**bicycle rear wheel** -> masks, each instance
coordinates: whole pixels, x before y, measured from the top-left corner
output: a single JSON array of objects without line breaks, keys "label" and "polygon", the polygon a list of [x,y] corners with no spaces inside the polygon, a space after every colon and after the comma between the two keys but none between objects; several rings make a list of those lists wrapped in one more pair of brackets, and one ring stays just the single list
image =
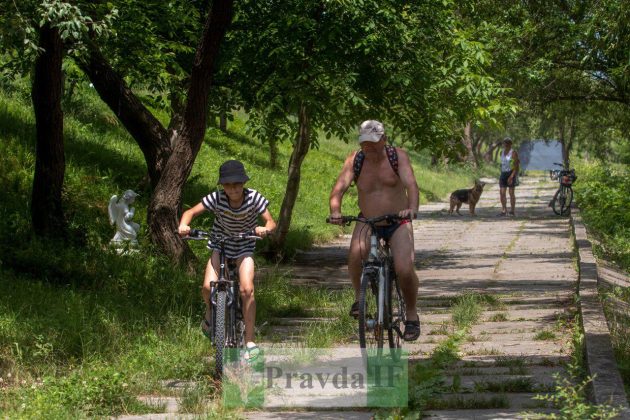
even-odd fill
[{"label": "bicycle rear wheel", "polygon": [[215,352],[215,375],[217,378],[221,378],[223,374],[223,359],[226,340],[226,318],[227,293],[224,289],[217,293],[217,297],[215,309],[216,316],[215,319],[215,332],[214,336]]},{"label": "bicycle rear wheel", "polygon": [[383,325],[378,323],[378,291],[377,287],[378,281],[378,272],[373,269],[364,269],[362,274],[359,301],[359,339],[361,349],[365,349],[367,356],[381,355],[384,342]]},{"label": "bicycle rear wheel", "polygon": [[390,283],[388,300],[390,309],[389,314],[390,314],[388,326],[388,336],[391,358],[396,361],[400,360],[401,354],[403,329],[406,316],[406,310],[397,277],[393,271],[390,274]]}]

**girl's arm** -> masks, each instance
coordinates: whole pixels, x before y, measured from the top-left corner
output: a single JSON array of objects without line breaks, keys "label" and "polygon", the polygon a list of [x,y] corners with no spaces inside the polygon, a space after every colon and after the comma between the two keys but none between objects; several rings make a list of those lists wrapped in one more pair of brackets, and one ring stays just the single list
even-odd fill
[{"label": "girl's arm", "polygon": [[512,171],[512,172],[509,177],[513,179],[518,173],[519,171],[520,163],[518,155],[516,151],[513,151],[512,158],[513,163],[514,161],[514,165]]},{"label": "girl's arm", "polygon": [[264,226],[256,226],[255,231],[256,235],[263,237],[274,230],[276,228],[276,224],[271,214],[267,208],[261,215],[262,218],[265,223]]},{"label": "girl's arm", "polygon": [[178,233],[183,237],[188,235],[190,231],[190,224],[194,218],[203,213],[206,209],[202,203],[198,203],[198,204],[191,208],[187,210],[183,213],[179,223]]}]

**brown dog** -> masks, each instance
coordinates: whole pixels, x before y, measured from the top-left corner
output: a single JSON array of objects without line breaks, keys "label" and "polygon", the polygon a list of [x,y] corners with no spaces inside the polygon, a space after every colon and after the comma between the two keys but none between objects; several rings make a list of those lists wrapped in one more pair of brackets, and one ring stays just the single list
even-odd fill
[{"label": "brown dog", "polygon": [[474,187],[470,189],[463,189],[457,190],[452,193],[450,197],[450,205],[449,214],[453,213],[455,207],[457,214],[462,215],[459,211],[463,203],[467,203],[469,206],[469,210],[471,215],[475,215],[475,207],[480,197],[485,185],[486,184],[477,180]]}]

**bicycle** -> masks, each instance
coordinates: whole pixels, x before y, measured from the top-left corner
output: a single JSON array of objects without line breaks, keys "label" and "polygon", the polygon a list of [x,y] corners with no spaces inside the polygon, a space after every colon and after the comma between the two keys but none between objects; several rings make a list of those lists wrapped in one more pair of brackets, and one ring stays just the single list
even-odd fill
[{"label": "bicycle", "polygon": [[[389,243],[378,236],[375,227],[377,223],[384,221],[392,223],[411,219],[402,218],[397,215],[390,214],[372,218],[345,216],[341,216],[341,224],[348,225],[353,222],[363,222],[371,228],[369,257],[363,263],[361,278],[359,300],[359,344],[365,356],[375,350],[378,360],[383,356],[384,342],[384,336],[386,331],[392,360],[399,361],[401,353],[403,332],[401,326],[406,322],[406,311],[394,265],[393,259],[390,254]],[[331,223],[330,218],[326,218],[327,223]]]},{"label": "bicycle", "polygon": [[568,215],[570,211],[570,206],[573,199],[572,183],[577,179],[574,169],[566,169],[562,163],[553,163],[564,168],[560,170],[552,170],[557,173],[556,178],[559,182],[559,187],[551,201],[550,205],[555,214],[560,215]]},{"label": "bicycle", "polygon": [[[212,328],[211,341],[215,348],[215,376],[220,379],[223,374],[225,348],[243,349],[245,345],[244,341],[245,325],[243,318],[240,294],[238,273],[234,260],[227,259],[225,253],[225,242],[236,239],[263,239],[251,232],[222,237],[213,242],[210,233],[196,229],[191,229],[189,235],[183,240],[206,240],[219,246],[219,259],[220,263],[217,281],[211,283],[210,303],[211,309],[211,317],[210,324]],[[228,352],[227,357],[229,361],[235,361],[234,356],[238,357],[239,351],[234,352]]]}]

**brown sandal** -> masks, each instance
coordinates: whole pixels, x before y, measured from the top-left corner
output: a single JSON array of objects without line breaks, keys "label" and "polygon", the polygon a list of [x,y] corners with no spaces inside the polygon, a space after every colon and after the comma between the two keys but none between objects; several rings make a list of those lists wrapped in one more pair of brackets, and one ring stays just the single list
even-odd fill
[{"label": "brown sandal", "polygon": [[358,319],[359,315],[359,302],[357,301],[355,301],[352,305],[349,313],[352,318]]},{"label": "brown sandal", "polygon": [[405,330],[402,338],[406,341],[413,341],[417,340],[421,333],[420,328],[420,323],[419,319],[414,321],[410,320],[405,321]]}]

